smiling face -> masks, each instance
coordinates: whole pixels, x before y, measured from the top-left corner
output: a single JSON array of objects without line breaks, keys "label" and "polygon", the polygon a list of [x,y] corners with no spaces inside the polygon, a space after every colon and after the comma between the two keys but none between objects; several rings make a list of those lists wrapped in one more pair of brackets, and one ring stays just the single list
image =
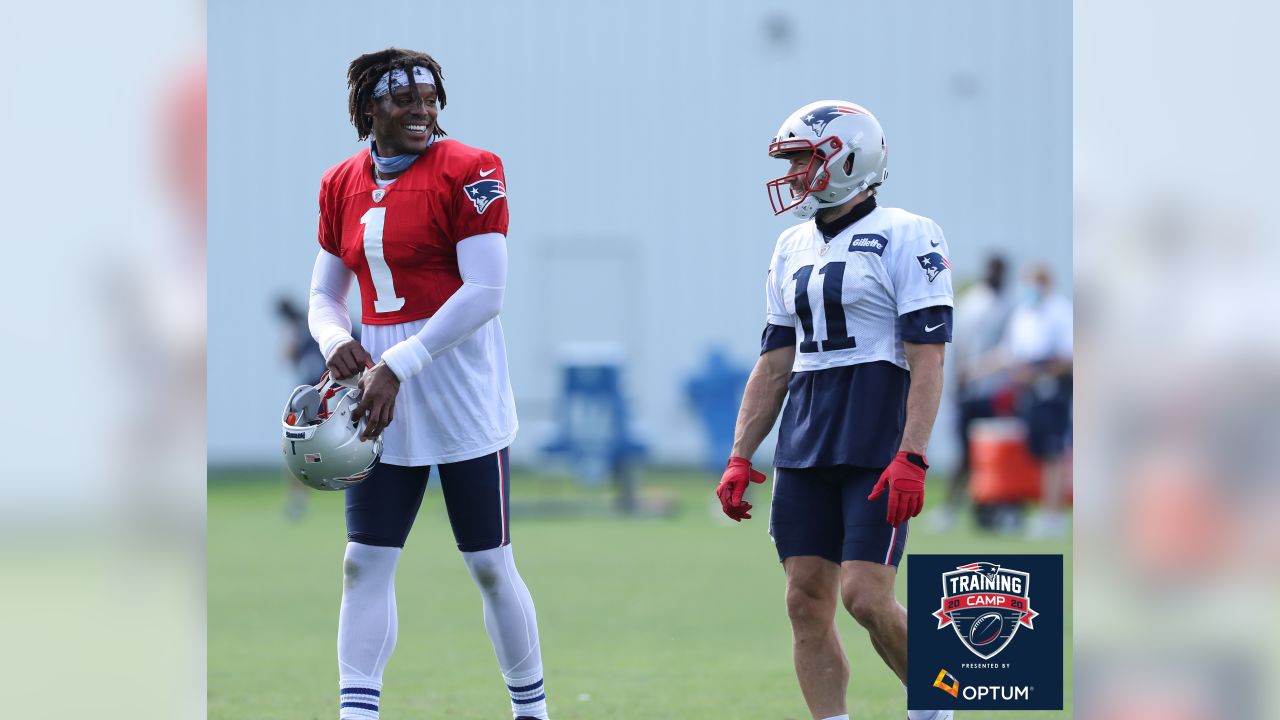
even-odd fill
[{"label": "smiling face", "polygon": [[369,100],[365,111],[372,117],[372,132],[380,156],[387,157],[403,154],[419,154],[426,150],[430,138],[436,128],[436,121],[439,111],[436,87],[430,84],[420,83],[415,86],[399,86],[387,94]]},{"label": "smiling face", "polygon": [[[821,174],[823,163],[810,145],[806,147],[783,148],[779,150],[771,149],[770,156],[788,162],[787,173],[766,183],[775,215],[797,207],[803,203],[812,190],[821,191],[826,185],[820,182],[818,187],[812,187],[815,182],[815,174]],[[810,217],[812,212],[801,217]]]},{"label": "smiling face", "polygon": [[783,158],[789,162],[789,167],[787,173],[789,180],[789,185],[795,197],[800,197],[804,195],[812,179],[810,173],[813,160],[813,151],[799,151],[787,155]]}]

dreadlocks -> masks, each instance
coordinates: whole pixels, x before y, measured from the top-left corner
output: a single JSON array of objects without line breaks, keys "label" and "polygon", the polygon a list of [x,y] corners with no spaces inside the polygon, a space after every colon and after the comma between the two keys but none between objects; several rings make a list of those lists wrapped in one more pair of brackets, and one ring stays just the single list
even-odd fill
[{"label": "dreadlocks", "polygon": [[[351,62],[347,75],[349,90],[349,112],[351,121],[357,131],[359,140],[365,140],[372,133],[372,119],[364,113],[365,104],[370,100],[375,86],[383,75],[394,70],[404,70],[408,78],[410,90],[416,93],[413,70],[414,65],[427,68],[433,76],[440,108],[445,108],[446,97],[440,64],[428,54],[396,48],[388,49],[359,56]],[[432,134],[438,137],[447,135],[437,124]]]}]

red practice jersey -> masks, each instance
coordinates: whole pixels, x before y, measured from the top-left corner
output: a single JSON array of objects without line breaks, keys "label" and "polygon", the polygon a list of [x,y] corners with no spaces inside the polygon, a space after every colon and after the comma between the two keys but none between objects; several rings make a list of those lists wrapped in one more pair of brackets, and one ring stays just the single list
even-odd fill
[{"label": "red practice jersey", "polygon": [[363,323],[369,325],[397,324],[431,317],[462,284],[457,264],[455,244],[468,237],[489,233],[507,234],[508,220],[505,180],[501,161],[495,154],[452,140],[438,140],[390,185],[380,189],[374,181],[371,156],[367,148],[327,171],[322,180],[319,198],[320,212],[318,237],[321,248],[339,257],[359,278]]}]

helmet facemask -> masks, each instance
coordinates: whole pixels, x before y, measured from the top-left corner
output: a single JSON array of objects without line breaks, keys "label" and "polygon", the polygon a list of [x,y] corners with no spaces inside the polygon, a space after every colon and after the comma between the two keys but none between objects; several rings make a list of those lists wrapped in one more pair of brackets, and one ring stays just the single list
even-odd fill
[{"label": "helmet facemask", "polygon": [[[766,183],[775,216],[794,209],[797,216],[807,219],[813,217],[820,208],[834,206],[844,202],[855,193],[843,188],[831,187],[832,167],[842,168],[849,158],[850,150],[837,136],[831,136],[816,144],[806,139],[792,138],[771,143],[769,153],[772,157],[784,159],[796,153],[808,152],[810,159],[805,170],[780,177]],[[803,185],[804,192],[797,194],[795,184]]]}]

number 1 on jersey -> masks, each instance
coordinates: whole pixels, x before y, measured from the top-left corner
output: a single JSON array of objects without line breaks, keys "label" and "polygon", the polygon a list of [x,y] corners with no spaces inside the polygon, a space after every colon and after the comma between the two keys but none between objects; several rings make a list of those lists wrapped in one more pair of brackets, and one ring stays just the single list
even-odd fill
[{"label": "number 1 on jersey", "polygon": [[397,296],[390,268],[385,259],[383,245],[383,236],[386,207],[375,207],[370,209],[361,217],[360,222],[364,225],[363,244],[366,259],[375,291],[374,310],[379,313],[398,311],[405,305],[405,299]]}]

